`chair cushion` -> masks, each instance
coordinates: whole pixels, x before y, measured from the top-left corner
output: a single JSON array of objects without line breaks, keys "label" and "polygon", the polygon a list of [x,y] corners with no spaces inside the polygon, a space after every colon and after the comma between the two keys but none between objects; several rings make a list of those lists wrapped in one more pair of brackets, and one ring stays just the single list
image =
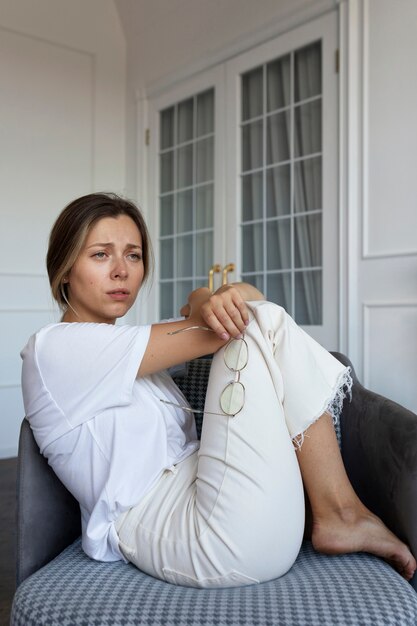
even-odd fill
[{"label": "chair cushion", "polygon": [[76,541],[52,561],[21,584],[16,593],[12,611],[11,626],[39,626],[46,625],[73,626],[81,625],[98,626],[104,625],[145,626],[169,625],[210,626],[220,625],[237,626],[290,626],[389,625],[414,626],[417,622],[417,595],[410,585],[406,582],[382,560],[367,554],[328,556],[316,553],[309,542],[304,543],[296,563],[285,576],[263,584],[237,588],[203,590],[172,585],[146,575],[132,565],[121,562],[101,563],[90,560],[82,551],[80,540]]}]

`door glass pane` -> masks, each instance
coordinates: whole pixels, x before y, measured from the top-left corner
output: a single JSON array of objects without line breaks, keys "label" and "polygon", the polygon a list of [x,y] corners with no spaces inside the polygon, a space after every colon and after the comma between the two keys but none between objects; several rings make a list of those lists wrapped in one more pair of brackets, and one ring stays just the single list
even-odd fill
[{"label": "door glass pane", "polygon": [[295,242],[295,268],[316,267],[321,266],[322,262],[322,222],[321,213],[301,217],[297,217],[294,221],[295,230],[294,234]]},{"label": "door glass pane", "polygon": [[211,89],[197,96],[197,137],[214,132],[214,91]]},{"label": "door glass pane", "polygon": [[261,219],[263,215],[263,173],[261,172],[251,174],[242,176],[242,222],[249,221],[256,219]]},{"label": "door glass pane", "polygon": [[160,146],[161,150],[172,147],[174,143],[174,107],[171,107],[161,112],[160,142]]},{"label": "door glass pane", "polygon": [[190,234],[189,236],[177,237],[177,276],[182,277],[188,277],[192,276],[193,272],[193,238]]},{"label": "door glass pane", "polygon": [[270,112],[290,105],[291,99],[291,95],[290,91],[291,87],[290,66],[290,55],[285,56],[272,62],[267,65],[267,111]]},{"label": "door glass pane", "polygon": [[204,232],[196,235],[196,249],[198,253],[196,257],[196,274],[200,276],[208,276],[209,269],[212,265],[213,236],[213,232]]},{"label": "door glass pane", "polygon": [[282,219],[280,220],[268,221],[266,230],[267,234],[267,266],[268,270],[287,269],[291,269],[291,223],[290,219]]},{"label": "door glass pane", "polygon": [[[242,192],[241,211],[241,265],[245,279],[255,275],[269,298],[281,304],[294,314],[297,323],[313,323],[321,316],[322,244],[322,79],[321,42],[319,41],[286,54],[242,75],[242,90],[241,148],[242,152],[241,187]],[[312,307],[311,290],[316,290],[314,296],[316,305]],[[314,268],[315,272],[299,272],[303,268]]]},{"label": "door glass pane", "polygon": [[160,315],[161,319],[167,319],[171,318],[175,316],[173,308],[173,282],[167,283],[160,283]]},{"label": "door glass pane", "polygon": [[242,281],[251,284],[263,293],[265,292],[264,285],[264,278],[263,274],[242,274]]},{"label": "door glass pane", "polygon": [[318,325],[322,324],[322,271],[295,272],[295,316],[297,323],[305,325]]},{"label": "door glass pane", "polygon": [[290,116],[288,112],[284,112],[270,116],[267,121],[267,164],[271,164],[278,163],[282,161],[287,161],[290,157]]},{"label": "door glass pane", "polygon": [[161,267],[160,274],[161,278],[173,278],[173,239],[169,238],[160,241]]},{"label": "door glass pane", "polygon": [[199,229],[213,228],[213,183],[208,185],[200,186],[196,189],[196,228]]},{"label": "door glass pane", "polygon": [[285,308],[287,312],[291,315],[292,313],[291,280],[291,272],[284,272],[286,273],[268,274],[267,277],[267,283],[266,296],[268,300],[276,303]]},{"label": "door glass pane", "polygon": [[194,106],[193,97],[178,104],[178,130],[177,143],[182,143],[191,140],[193,137],[193,112]]},{"label": "door glass pane", "polygon": [[212,181],[214,177],[214,143],[212,137],[197,142],[196,146],[197,156],[197,163],[196,182],[199,183]]},{"label": "door glass pane", "polygon": [[242,171],[252,170],[261,167],[263,162],[263,146],[262,127],[263,129],[262,121],[248,124],[242,127]]},{"label": "door glass pane", "polygon": [[188,296],[193,289],[193,281],[189,280],[183,281],[180,280],[175,283],[175,287],[176,297],[175,299],[178,304],[175,310],[176,311],[175,315],[179,315],[179,312],[182,306],[186,304],[188,300]]},{"label": "door glass pane", "polygon": [[294,167],[294,212],[303,212],[322,209],[322,160],[320,156],[315,158],[311,158],[297,162]]},{"label": "door glass pane", "polygon": [[242,76],[242,121],[247,120],[262,115],[263,111],[263,68],[260,67],[247,73]]},{"label": "door glass pane", "polygon": [[294,129],[295,137],[294,153],[296,157],[316,153],[321,151],[322,143],[321,112],[321,99],[304,105],[299,106],[295,108],[295,125]]},{"label": "door glass pane", "polygon": [[321,54],[321,46],[320,42],[316,42],[296,51],[294,56],[295,72],[295,102],[316,96],[321,95],[322,91]]},{"label": "door glass pane", "polygon": [[267,193],[266,202],[267,217],[274,217],[289,214],[291,211],[291,170],[290,165],[282,165],[284,166],[275,167],[267,170],[266,177],[266,195]]},{"label": "door glass pane", "polygon": [[242,264],[243,272],[255,272],[263,270],[263,224],[261,223],[244,226],[242,228],[242,247],[243,251],[242,260]]},{"label": "door glass pane", "polygon": [[161,235],[169,235],[173,234],[174,226],[174,196],[175,195],[171,194],[166,196],[162,196],[160,199],[160,231]]},{"label": "door glass pane", "polygon": [[160,174],[161,178],[160,187],[162,193],[173,190],[174,173],[174,155],[173,151],[170,151],[161,155],[160,164],[161,168],[161,172]]},{"label": "door glass pane", "polygon": [[192,144],[179,148],[177,153],[178,165],[177,187],[179,188],[188,187],[192,185],[193,181],[193,145]]},{"label": "door glass pane", "polygon": [[178,193],[177,222],[177,232],[182,232],[191,231],[193,228],[193,195],[192,190],[188,190],[183,192]]}]

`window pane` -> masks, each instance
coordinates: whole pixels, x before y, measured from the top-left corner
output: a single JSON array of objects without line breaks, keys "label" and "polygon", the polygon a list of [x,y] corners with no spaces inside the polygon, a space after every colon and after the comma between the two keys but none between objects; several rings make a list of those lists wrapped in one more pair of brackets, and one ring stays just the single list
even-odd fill
[{"label": "window pane", "polygon": [[266,192],[267,196],[266,200],[267,206],[267,217],[273,217],[289,214],[291,211],[291,186],[290,181],[291,171],[289,165],[284,165],[267,170],[267,187]]},{"label": "window pane", "polygon": [[301,325],[322,325],[322,271],[307,271],[305,272],[295,272],[295,321]]},{"label": "window pane", "polygon": [[242,220],[243,222],[262,218],[263,214],[263,175],[261,171],[256,173],[242,176]]},{"label": "window pane", "polygon": [[291,298],[291,272],[284,272],[286,273],[272,274],[267,274],[267,291],[266,296],[268,300],[281,306],[291,315],[292,311]]},{"label": "window pane", "polygon": [[263,270],[263,223],[258,224],[253,224],[242,227],[242,264],[243,272],[254,272]]},{"label": "window pane", "polygon": [[191,186],[193,181],[193,145],[191,144],[178,149],[177,153],[178,157],[178,165],[177,182],[178,188],[181,188]]},{"label": "window pane", "polygon": [[318,100],[295,108],[294,146],[295,155],[296,157],[310,154],[320,152],[322,148],[321,104],[321,100]]},{"label": "window pane", "polygon": [[197,142],[196,146],[197,160],[196,182],[199,183],[212,181],[214,177],[214,173],[213,169],[214,165],[214,143],[213,138],[209,138]]},{"label": "window pane", "polygon": [[213,184],[198,187],[196,190],[196,229],[209,228],[213,226]]},{"label": "window pane", "polygon": [[244,121],[261,115],[263,111],[263,68],[261,67],[242,75],[242,121]]},{"label": "window pane", "polygon": [[203,275],[208,275],[209,270],[213,263],[213,235],[212,231],[207,233],[201,233],[196,235],[196,275],[202,276]]},{"label": "window pane", "polygon": [[262,121],[258,121],[244,126],[242,128],[242,171],[252,170],[261,167],[263,163],[263,149],[262,126]]},{"label": "window pane", "polygon": [[160,241],[161,267],[160,274],[161,278],[173,278],[173,239],[169,239],[163,240]]},{"label": "window pane", "polygon": [[214,90],[211,89],[197,96],[197,136],[208,134],[214,132]]},{"label": "window pane", "polygon": [[178,132],[177,143],[182,143],[191,140],[193,137],[193,97],[178,104]]},{"label": "window pane", "polygon": [[300,49],[295,52],[295,101],[297,102],[321,94],[322,90],[321,77],[321,43],[317,42]]},{"label": "window pane", "polygon": [[174,155],[173,150],[169,152],[161,155],[160,159],[161,173],[160,189],[162,193],[173,190],[174,175],[173,177],[174,165]]},{"label": "window pane", "polygon": [[297,162],[294,168],[294,208],[295,212],[301,212],[322,209],[322,161],[321,157],[317,157]]},{"label": "window pane", "polygon": [[160,119],[160,146],[161,150],[172,147],[174,143],[174,106],[161,112]]},{"label": "window pane", "polygon": [[174,317],[173,304],[173,283],[160,283],[160,319],[168,319]]},{"label": "window pane", "polygon": [[182,277],[191,277],[193,274],[193,239],[192,235],[177,237],[177,276]]},{"label": "window pane", "polygon": [[283,220],[269,221],[267,224],[267,270],[278,269],[291,269],[291,223],[290,219],[281,219]]},{"label": "window pane", "polygon": [[184,281],[176,281],[176,290],[178,309],[175,313],[175,315],[179,315],[179,312],[182,306],[186,304],[188,300],[188,296],[193,289],[193,284],[191,280]]},{"label": "window pane", "polygon": [[160,200],[160,232],[161,236],[173,234],[174,222],[174,197],[171,193],[170,195],[161,197]]},{"label": "window pane", "polygon": [[283,112],[269,117],[267,121],[267,164],[272,164],[288,160],[290,157],[290,116],[288,112]]},{"label": "window pane", "polygon": [[295,242],[295,267],[300,268],[321,266],[322,262],[322,213],[300,217],[297,217],[294,221],[295,230],[294,234]]},{"label": "window pane", "polygon": [[267,65],[267,111],[269,112],[290,105],[291,98],[290,93],[290,54]]},{"label": "window pane", "polygon": [[193,197],[192,190],[188,190],[183,192],[178,193],[177,200],[177,232],[181,232],[190,231],[193,229]]}]

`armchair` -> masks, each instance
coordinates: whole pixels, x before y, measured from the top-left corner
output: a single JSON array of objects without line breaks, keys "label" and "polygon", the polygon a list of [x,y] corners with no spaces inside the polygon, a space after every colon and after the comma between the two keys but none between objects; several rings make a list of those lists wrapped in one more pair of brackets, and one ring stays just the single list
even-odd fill
[{"label": "armchair", "polygon": [[[130,564],[94,562],[83,553],[80,543],[80,520],[78,504],[61,484],[39,452],[28,424],[24,419],[20,434],[18,480],[18,509],[17,588],[12,609],[11,626],[117,624],[140,626],[204,625],[259,626],[334,626],[368,624],[375,626],[390,624],[405,626],[417,624],[417,580],[409,584],[381,559],[364,553],[335,556],[316,554],[309,541],[305,541],[295,564],[284,577],[258,585],[227,589],[197,589],[174,586],[146,575]],[[351,366],[354,381],[352,402],[345,401],[341,421],[341,450],[349,477],[362,501],[374,511],[417,553],[417,416],[399,405],[366,389],[359,383],[349,360],[340,353],[332,353],[343,363]],[[194,407],[203,407],[210,360],[199,359],[189,364],[185,375],[177,375],[176,380]]]}]

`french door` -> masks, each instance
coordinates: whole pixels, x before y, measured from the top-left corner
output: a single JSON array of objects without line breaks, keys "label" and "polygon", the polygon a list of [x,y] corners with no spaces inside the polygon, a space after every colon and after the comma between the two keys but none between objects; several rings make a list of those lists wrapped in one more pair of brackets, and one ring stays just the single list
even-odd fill
[{"label": "french door", "polygon": [[334,64],[337,45],[336,15],[332,13],[239,56],[157,98],[153,103],[153,133],[155,137],[152,164],[158,173],[155,182],[153,238],[158,240],[158,288],[154,292],[156,317],[176,317],[190,290],[209,283],[209,272],[214,288],[230,274],[233,280],[244,280],[257,286],[269,299],[283,306],[305,330],[330,349],[338,348],[338,312],[337,79]]}]

